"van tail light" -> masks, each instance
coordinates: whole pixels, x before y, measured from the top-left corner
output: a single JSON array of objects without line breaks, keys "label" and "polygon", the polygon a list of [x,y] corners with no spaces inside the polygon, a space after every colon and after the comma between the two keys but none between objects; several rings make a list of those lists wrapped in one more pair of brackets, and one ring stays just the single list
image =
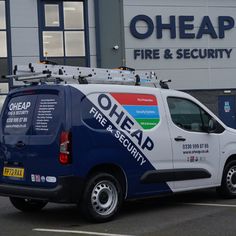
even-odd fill
[{"label": "van tail light", "polygon": [[71,133],[69,132],[64,131],[61,133],[60,140],[60,150],[59,161],[62,165],[66,165],[71,163]]}]

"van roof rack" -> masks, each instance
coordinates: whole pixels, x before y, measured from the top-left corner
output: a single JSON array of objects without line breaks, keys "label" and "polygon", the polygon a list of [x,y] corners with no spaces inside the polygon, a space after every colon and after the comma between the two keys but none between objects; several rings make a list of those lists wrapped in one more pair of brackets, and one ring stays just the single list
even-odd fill
[{"label": "van roof rack", "polygon": [[[4,76],[4,78],[11,79],[16,81],[21,82],[25,85],[32,85],[49,83],[57,84],[61,83],[68,84],[74,83],[81,84],[121,84],[126,85],[147,86],[151,84],[157,87],[158,81],[155,72],[137,71],[132,68],[126,67],[120,67],[116,69],[107,69],[97,68],[83,67],[69,66],[50,64],[52,63],[46,64],[29,63],[29,65],[16,65],[14,68],[14,74],[12,75]],[[160,81],[160,86],[165,85],[168,81]]]},{"label": "van roof rack", "polygon": [[160,80],[159,84],[162,89],[169,89],[169,87],[168,83],[172,82],[170,81],[172,80]]}]

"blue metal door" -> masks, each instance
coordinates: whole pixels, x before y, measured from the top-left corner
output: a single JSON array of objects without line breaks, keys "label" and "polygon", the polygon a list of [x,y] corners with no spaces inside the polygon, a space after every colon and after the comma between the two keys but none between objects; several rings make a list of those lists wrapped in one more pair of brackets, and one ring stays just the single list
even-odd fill
[{"label": "blue metal door", "polygon": [[236,128],[236,122],[235,118],[236,114],[235,103],[235,96],[219,96],[219,116],[222,121],[228,126],[232,128]]}]

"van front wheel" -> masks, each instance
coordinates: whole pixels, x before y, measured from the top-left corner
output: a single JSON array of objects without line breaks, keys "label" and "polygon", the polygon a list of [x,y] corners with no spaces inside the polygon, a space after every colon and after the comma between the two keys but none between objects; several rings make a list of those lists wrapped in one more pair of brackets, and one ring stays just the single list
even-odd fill
[{"label": "van front wheel", "polygon": [[234,160],[235,161],[231,161],[225,166],[223,174],[221,186],[218,188],[218,192],[224,197],[229,198],[236,198],[236,161]]},{"label": "van front wheel", "polygon": [[88,181],[84,192],[83,199],[81,203],[81,207],[83,212],[88,219],[98,222],[105,222],[111,220],[118,212],[121,206],[123,199],[122,189],[120,184],[118,180],[113,176],[109,174],[105,173],[99,173],[92,176]]},{"label": "van front wheel", "polygon": [[10,200],[13,206],[17,209],[24,212],[35,212],[41,210],[45,205],[46,207],[47,202],[45,201],[29,199],[13,197],[10,197]]}]

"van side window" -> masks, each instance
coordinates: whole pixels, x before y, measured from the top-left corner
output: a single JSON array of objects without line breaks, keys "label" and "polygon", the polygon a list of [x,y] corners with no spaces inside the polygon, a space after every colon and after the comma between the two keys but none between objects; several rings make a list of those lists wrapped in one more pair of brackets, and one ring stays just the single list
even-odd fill
[{"label": "van side window", "polygon": [[198,132],[206,132],[206,127],[207,129],[209,121],[212,117],[208,114],[201,108],[196,104],[189,100],[182,98],[172,97],[168,97],[167,100],[172,120],[177,126],[181,128],[189,131]]}]

